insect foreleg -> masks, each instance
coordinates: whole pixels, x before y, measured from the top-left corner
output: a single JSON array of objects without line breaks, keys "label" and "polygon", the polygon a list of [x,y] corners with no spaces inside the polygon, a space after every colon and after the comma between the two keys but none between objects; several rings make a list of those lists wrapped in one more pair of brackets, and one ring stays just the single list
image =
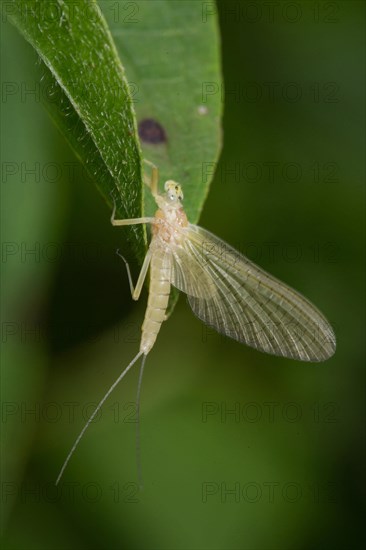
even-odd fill
[{"label": "insect foreleg", "polygon": [[151,223],[155,219],[151,217],[134,218],[117,220],[113,218],[113,214],[112,213],[111,222],[113,226],[124,226],[131,225],[144,224]]},{"label": "insect foreleg", "polygon": [[145,184],[149,187],[153,196],[156,196],[158,193],[158,178],[159,180],[158,168],[150,161],[146,159],[142,159],[144,163],[151,168],[151,176],[144,175],[144,180]]},{"label": "insect foreleg", "polygon": [[114,207],[111,218],[111,222],[113,226],[123,226],[132,225],[143,224],[152,223],[152,222],[154,218],[150,217],[131,218],[127,219],[116,219],[114,218],[115,212],[115,207]]},{"label": "insect foreleg", "polygon": [[145,257],[138,279],[135,287],[134,287],[131,274],[130,268],[128,262],[117,250],[117,254],[121,257],[125,264],[128,276],[132,299],[136,301],[139,299],[140,295],[143,285],[147,273],[151,258],[151,253],[149,249]]},{"label": "insect foreleg", "polygon": [[111,216],[111,222],[113,226],[122,226],[142,224],[152,223],[152,222],[154,218],[150,217],[131,218],[125,219],[115,219],[116,205],[116,204],[113,198],[113,203],[114,205],[113,210]]}]

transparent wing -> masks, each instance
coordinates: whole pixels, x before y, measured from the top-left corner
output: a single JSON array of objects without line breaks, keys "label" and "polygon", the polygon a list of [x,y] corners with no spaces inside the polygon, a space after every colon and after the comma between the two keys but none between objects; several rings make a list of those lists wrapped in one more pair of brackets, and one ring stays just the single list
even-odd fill
[{"label": "transparent wing", "polygon": [[165,250],[165,264],[168,271],[170,280],[173,285],[181,291],[190,296],[198,298],[205,299],[212,297],[217,291],[216,286],[212,278],[210,273],[206,270],[204,265],[193,255],[189,247],[182,245],[176,245]]},{"label": "transparent wing", "polygon": [[264,271],[212,234],[197,226],[190,224],[187,233],[187,237],[181,247],[176,247],[172,253],[171,283],[188,294],[188,301],[194,313],[205,323],[219,332],[264,352],[305,361],[322,361],[333,355],[336,346],[334,333],[329,323],[316,307],[297,292]]}]

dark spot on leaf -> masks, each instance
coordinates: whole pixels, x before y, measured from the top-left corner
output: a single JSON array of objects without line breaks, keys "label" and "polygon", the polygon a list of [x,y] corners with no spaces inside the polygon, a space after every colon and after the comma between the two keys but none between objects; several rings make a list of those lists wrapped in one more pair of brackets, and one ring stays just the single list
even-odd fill
[{"label": "dark spot on leaf", "polygon": [[167,141],[166,134],[164,129],[156,120],[152,119],[145,119],[139,122],[138,129],[139,136],[142,141],[146,143],[157,144],[163,143]]}]

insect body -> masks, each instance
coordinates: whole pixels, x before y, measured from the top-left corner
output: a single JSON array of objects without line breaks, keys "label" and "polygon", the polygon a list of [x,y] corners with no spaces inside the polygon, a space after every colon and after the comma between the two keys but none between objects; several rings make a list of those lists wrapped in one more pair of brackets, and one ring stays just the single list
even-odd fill
[{"label": "insect body", "polygon": [[144,365],[147,354],[151,351],[166,315],[171,285],[186,293],[193,312],[208,325],[228,336],[262,351],[276,355],[304,361],[324,361],[333,355],[336,345],[334,333],[329,323],[316,307],[297,292],[268,274],[208,231],[189,223],[182,205],[183,195],[180,185],[170,179],[165,184],[165,192],[162,196],[157,190],[158,180],[157,168],[149,163],[152,168],[152,176],[149,185],[158,207],[155,216],[121,220],[115,220],[113,209],[111,221],[114,226],[141,224],[152,224],[152,238],[137,282],[134,288],[129,267],[125,260],[133,300],[139,298],[147,272],[150,266],[150,285],[148,302],[144,321],[139,352],[114,383],[100,402],[75,442],[62,468],[56,484],[60,479],[69,460],[85,431],[107,398],[120,381],[141,356],[143,357],[138,388],[138,402]]},{"label": "insect body", "polygon": [[158,195],[155,196],[159,208],[152,222],[152,238],[149,250],[150,266],[150,290],[145,318],[142,328],[140,351],[146,354],[152,349],[161,325],[165,318],[169,299],[171,284],[171,276],[167,258],[167,252],[171,247],[180,246],[184,238],[184,230],[188,225],[188,220],[180,204],[183,197],[180,186],[169,180],[165,185],[167,196],[163,197]]}]

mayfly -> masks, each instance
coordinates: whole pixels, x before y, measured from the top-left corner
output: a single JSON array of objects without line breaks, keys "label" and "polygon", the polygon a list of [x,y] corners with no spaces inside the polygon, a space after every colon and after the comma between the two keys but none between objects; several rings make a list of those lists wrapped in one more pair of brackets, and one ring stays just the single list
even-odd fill
[{"label": "mayfly", "polygon": [[264,271],[234,249],[206,230],[189,222],[182,206],[183,193],[180,185],[172,180],[165,181],[165,194],[158,193],[158,168],[146,160],[151,167],[151,178],[145,178],[158,207],[154,217],[145,217],[115,220],[115,205],[110,221],[115,227],[139,224],[151,224],[152,236],[135,288],[133,284],[129,264],[125,261],[133,301],[138,300],[149,268],[150,272],[149,296],[144,320],[139,351],[109,389],[94,411],[76,440],[65,461],[56,482],[58,483],[73,453],[89,425],[113,390],[136,362],[142,357],[137,396],[138,403],[145,360],[154,345],[167,311],[170,292],[172,285],[187,294],[189,303],[196,316],[209,326],[221,333],[266,353],[303,361],[315,362],[324,361],[334,354],[336,345],[334,333],[329,323],[316,307],[297,292]]}]

